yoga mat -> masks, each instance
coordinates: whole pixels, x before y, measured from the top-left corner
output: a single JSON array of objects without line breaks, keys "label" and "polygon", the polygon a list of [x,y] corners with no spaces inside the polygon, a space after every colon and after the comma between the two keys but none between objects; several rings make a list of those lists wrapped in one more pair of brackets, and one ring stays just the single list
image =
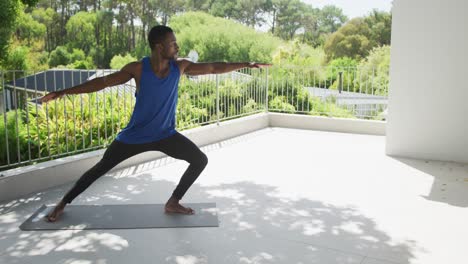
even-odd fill
[{"label": "yoga mat", "polygon": [[20,230],[60,230],[73,229],[77,230],[100,229],[131,229],[154,228],[175,228],[198,227],[218,227],[218,221],[216,203],[183,203],[182,205],[186,207],[191,207],[196,213],[191,215],[186,215],[170,213],[166,214],[164,211],[164,204],[130,204],[108,205],[73,205],[69,204],[65,207],[64,211],[56,222],[48,222],[43,219],[56,205],[42,205],[36,212],[20,225]]}]

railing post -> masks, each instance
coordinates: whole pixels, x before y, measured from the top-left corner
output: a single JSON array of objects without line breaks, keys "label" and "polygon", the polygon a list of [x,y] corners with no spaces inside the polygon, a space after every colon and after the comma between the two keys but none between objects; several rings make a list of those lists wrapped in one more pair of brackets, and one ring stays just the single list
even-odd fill
[{"label": "railing post", "polygon": [[7,90],[5,86],[5,72],[1,70],[2,95],[3,93],[3,107],[4,107],[3,111],[4,123],[5,134],[5,138],[6,150],[5,148],[7,159],[7,165],[10,165],[9,144],[8,139],[8,135],[7,116],[8,106],[11,103],[7,102]]},{"label": "railing post", "polygon": [[267,66],[266,68],[266,88],[265,103],[266,104],[265,107],[265,111],[267,114],[269,110],[268,109],[268,93],[269,89],[268,86],[269,88],[268,78],[269,70]]},{"label": "railing post", "polygon": [[220,75],[216,74],[216,106],[217,122],[218,127],[219,125],[219,119],[220,121],[219,114],[219,76]]},{"label": "railing post", "polygon": [[342,93],[343,83],[343,72],[341,71],[339,72],[339,76],[338,89],[340,94]]}]

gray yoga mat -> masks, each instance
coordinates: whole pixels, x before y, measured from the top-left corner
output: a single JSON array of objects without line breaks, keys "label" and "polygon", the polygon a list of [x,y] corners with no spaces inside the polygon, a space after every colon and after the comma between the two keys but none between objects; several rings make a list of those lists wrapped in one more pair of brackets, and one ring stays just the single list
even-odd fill
[{"label": "gray yoga mat", "polygon": [[166,214],[164,211],[164,204],[133,204],[111,205],[72,205],[70,204],[66,206],[58,221],[52,223],[48,222],[43,219],[56,205],[42,205],[34,214],[21,224],[20,230],[53,230],[76,229],[80,230],[91,229],[127,229],[150,228],[214,227],[219,227],[216,207],[216,203],[186,203],[182,204],[187,207],[191,207],[196,213],[191,215],[173,214],[174,213]]}]

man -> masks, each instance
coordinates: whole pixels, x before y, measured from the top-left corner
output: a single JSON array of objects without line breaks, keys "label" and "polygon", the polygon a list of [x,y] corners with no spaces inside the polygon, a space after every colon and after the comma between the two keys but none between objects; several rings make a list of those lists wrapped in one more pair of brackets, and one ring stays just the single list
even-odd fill
[{"label": "man", "polygon": [[71,88],[50,93],[41,98],[41,102],[47,102],[61,97],[67,94],[89,93],[101,90],[107,87],[125,83],[134,78],[136,83],[136,100],[135,107],[128,125],[120,131],[115,140],[111,143],[98,163],[82,175],[72,188],[65,195],[52,211],[47,214],[45,220],[51,222],[57,221],[65,207],[69,203],[100,177],[112,168],[129,157],[147,151],[161,151],[169,156],[187,161],[190,165],[181,177],[180,181],[165,205],[165,213],[194,214],[194,209],[182,206],[179,202],[187,191],[207,165],[208,161],[207,156],[190,140],[175,130],[175,114],[177,102],[177,94],[179,78],[183,74],[194,75],[224,73],[247,67],[254,68],[269,66],[269,64],[247,63],[194,63],[188,60],[177,59],[179,48],[174,34],[171,28],[164,26],[155,26],[149,32],[148,39],[151,50],[151,56],[144,58],[140,61],[129,63],[118,72],[103,77],[97,78]]}]

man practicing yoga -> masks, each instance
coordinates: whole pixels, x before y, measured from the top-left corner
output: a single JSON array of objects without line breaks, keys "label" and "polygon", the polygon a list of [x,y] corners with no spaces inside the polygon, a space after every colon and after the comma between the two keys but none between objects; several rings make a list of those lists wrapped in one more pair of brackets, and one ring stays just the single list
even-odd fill
[{"label": "man practicing yoga", "polygon": [[57,205],[45,216],[45,220],[51,222],[57,221],[66,206],[96,180],[118,164],[130,157],[146,151],[160,151],[174,158],[187,161],[189,165],[165,206],[165,213],[195,214],[191,208],[182,206],[179,202],[187,191],[207,165],[208,161],[207,156],[191,141],[175,130],[175,119],[178,94],[178,85],[181,74],[195,75],[224,73],[247,67],[254,68],[269,66],[269,64],[247,63],[224,63],[220,62],[208,63],[196,63],[183,59],[177,59],[179,48],[174,34],[171,28],[164,26],[155,26],[149,31],[148,39],[151,50],[151,56],[144,58],[140,61],[129,63],[119,71],[64,90],[49,93],[41,98],[41,102],[47,102],[61,97],[67,94],[75,94],[96,92],[107,87],[123,84],[134,78],[136,83],[136,101],[131,118],[127,126],[119,132],[116,138],[109,146],[99,162],[83,174]]}]

